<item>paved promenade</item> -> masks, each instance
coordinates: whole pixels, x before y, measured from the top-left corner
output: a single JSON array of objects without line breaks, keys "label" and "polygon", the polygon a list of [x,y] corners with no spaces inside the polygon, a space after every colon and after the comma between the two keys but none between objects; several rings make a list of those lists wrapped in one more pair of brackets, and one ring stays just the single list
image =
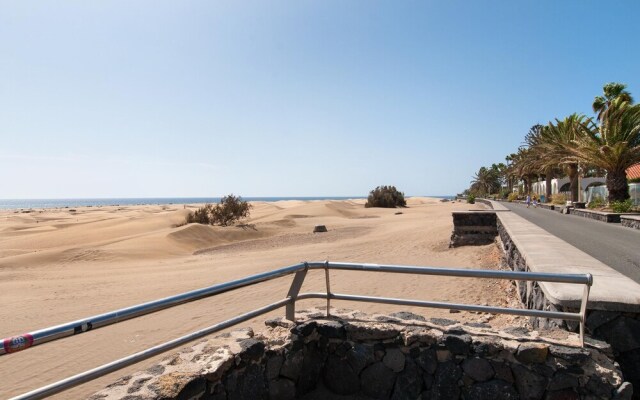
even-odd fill
[{"label": "paved promenade", "polygon": [[522,204],[499,202],[505,207],[513,212],[538,226],[557,237],[581,250],[619,272],[640,283],[640,230],[622,227],[619,223],[609,224],[577,216],[562,214],[555,211],[532,207],[528,208]]},{"label": "paved promenade", "polygon": [[[498,218],[533,272],[580,273],[591,273],[594,278],[594,284],[591,291],[589,309],[640,312],[640,284],[583,251],[521,216],[517,212],[522,208],[526,212],[535,212],[562,221],[568,215],[561,215],[556,212],[542,209],[527,210],[526,207],[499,202],[492,202],[494,210],[507,210],[509,205],[514,211],[497,213]],[[582,287],[577,285],[558,283],[540,282],[540,286],[549,300],[558,305],[573,307],[578,305],[582,296]],[[619,227],[629,234],[636,234],[633,230]],[[592,224],[605,224],[592,221],[584,221],[590,222],[589,227],[596,229]]]}]

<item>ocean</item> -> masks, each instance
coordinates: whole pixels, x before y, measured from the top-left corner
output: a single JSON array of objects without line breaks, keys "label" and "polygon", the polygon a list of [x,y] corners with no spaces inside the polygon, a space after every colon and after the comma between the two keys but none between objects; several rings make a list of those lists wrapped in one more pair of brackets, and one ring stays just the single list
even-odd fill
[{"label": "ocean", "polygon": [[[116,206],[141,205],[178,204],[213,203],[220,202],[221,197],[177,197],[175,198],[90,198],[68,199],[0,199],[0,209],[31,209],[85,207]],[[323,197],[243,197],[243,200],[250,201],[264,201],[299,200],[335,200],[358,199],[366,199],[366,197],[356,196],[343,196],[329,197],[325,196]],[[452,199],[456,196],[424,196],[431,197]]]}]

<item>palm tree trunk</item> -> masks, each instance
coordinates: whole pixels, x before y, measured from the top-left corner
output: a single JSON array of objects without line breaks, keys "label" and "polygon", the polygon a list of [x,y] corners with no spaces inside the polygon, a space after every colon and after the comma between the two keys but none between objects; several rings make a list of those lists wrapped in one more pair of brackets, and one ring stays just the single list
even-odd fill
[{"label": "palm tree trunk", "polygon": [[578,193],[579,189],[578,184],[578,168],[577,164],[568,164],[568,177],[570,178],[570,182],[571,202],[578,202]]},{"label": "palm tree trunk", "polygon": [[609,193],[608,198],[609,202],[618,201],[622,201],[626,200],[630,198],[629,192],[629,188],[626,176],[626,172],[624,168],[620,170],[612,171],[607,172],[606,185]]},{"label": "palm tree trunk", "polygon": [[549,200],[551,197],[551,182],[553,177],[552,174],[552,169],[548,168],[545,175],[545,202],[549,202]]}]

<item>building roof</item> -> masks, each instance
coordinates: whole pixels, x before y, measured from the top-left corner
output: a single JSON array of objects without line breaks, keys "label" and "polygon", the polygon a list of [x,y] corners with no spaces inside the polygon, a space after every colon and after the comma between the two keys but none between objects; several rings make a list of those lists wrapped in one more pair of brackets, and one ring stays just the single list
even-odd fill
[{"label": "building roof", "polygon": [[639,163],[630,167],[626,170],[627,178],[628,179],[640,179],[640,163]]}]

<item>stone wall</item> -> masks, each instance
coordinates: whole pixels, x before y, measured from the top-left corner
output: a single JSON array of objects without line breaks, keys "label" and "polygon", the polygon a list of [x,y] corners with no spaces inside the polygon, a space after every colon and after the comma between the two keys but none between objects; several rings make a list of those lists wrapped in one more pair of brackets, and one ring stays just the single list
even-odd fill
[{"label": "stone wall", "polygon": [[[636,313],[623,313],[611,311],[593,310],[587,310],[587,316],[586,327],[587,333],[598,339],[604,340],[612,346],[615,359],[620,365],[626,379],[632,383],[634,387],[640,388],[640,315]],[[552,311],[561,311],[575,312],[579,310],[558,306],[550,302],[536,282],[516,282],[520,299],[525,308]],[[519,271],[529,271],[528,265],[498,219],[497,226],[504,251],[504,263],[514,270]],[[575,332],[579,327],[578,322],[531,317],[530,322],[536,328],[550,328],[557,327]],[[640,400],[640,392],[632,398]]]},{"label": "stone wall", "polygon": [[[515,281],[518,291],[518,295],[525,308],[549,311],[557,311],[578,312],[578,310],[561,307],[549,302],[537,282]],[[530,272],[530,269],[526,261],[502,224],[499,219],[497,222],[497,228],[503,249],[504,254],[503,263],[511,269],[515,271]],[[534,328],[548,329],[551,328],[560,328],[572,331],[576,331],[578,327],[576,322],[534,317],[530,317],[530,322]]]},{"label": "stone wall", "polygon": [[267,321],[268,329],[263,333],[255,336],[251,330],[244,330],[198,344],[177,354],[146,370],[123,378],[92,396],[91,400],[106,399],[144,400],[149,399],[370,399],[595,399],[631,399],[632,387],[622,379],[621,373],[606,353],[611,349],[604,343],[593,342],[595,347],[585,348],[576,347],[577,335],[568,332],[562,340],[540,337],[538,333],[515,328],[508,331],[496,331],[483,324],[461,324],[455,321],[435,318],[427,320],[421,316],[404,312],[387,315],[366,315],[356,311],[342,310],[328,320],[320,309],[301,313],[297,324],[281,319]]},{"label": "stone wall", "polygon": [[496,226],[496,218],[495,211],[454,211],[452,214],[454,227],[451,238],[449,247],[455,247],[467,245],[483,245],[493,243],[498,233]]},{"label": "stone wall", "polygon": [[627,216],[621,216],[621,224],[622,226],[634,229],[639,229],[640,231],[640,216],[635,217]]},{"label": "stone wall", "polygon": [[581,209],[573,209],[572,214],[583,217],[603,222],[610,223],[619,223],[621,222],[620,218],[621,214],[617,213],[612,213],[595,211],[591,210]]}]

